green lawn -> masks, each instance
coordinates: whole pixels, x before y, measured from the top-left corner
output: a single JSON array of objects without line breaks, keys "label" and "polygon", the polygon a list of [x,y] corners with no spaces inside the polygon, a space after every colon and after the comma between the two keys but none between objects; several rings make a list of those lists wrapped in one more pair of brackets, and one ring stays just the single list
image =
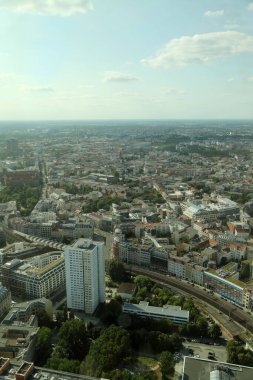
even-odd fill
[{"label": "green lawn", "polygon": [[159,363],[157,359],[152,358],[144,356],[139,356],[138,358],[138,362],[143,365],[150,368],[151,369],[153,368]]}]

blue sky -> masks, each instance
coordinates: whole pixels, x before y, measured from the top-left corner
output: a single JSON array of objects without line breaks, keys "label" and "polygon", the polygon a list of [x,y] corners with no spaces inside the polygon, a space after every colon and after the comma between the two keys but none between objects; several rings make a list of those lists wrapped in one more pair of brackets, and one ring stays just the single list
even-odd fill
[{"label": "blue sky", "polygon": [[153,119],[190,119],[199,118],[214,119],[253,118],[253,1],[240,0],[59,0],[0,0],[0,120],[67,119],[132,119],[136,118]]}]

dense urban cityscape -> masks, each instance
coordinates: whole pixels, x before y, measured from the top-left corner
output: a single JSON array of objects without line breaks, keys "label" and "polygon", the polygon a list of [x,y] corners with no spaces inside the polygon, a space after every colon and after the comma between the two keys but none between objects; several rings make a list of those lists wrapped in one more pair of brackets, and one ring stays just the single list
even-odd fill
[{"label": "dense urban cityscape", "polygon": [[[74,378],[143,379],[154,379],[169,376],[182,378],[203,365],[203,361],[214,362],[214,372],[218,361],[224,373],[243,369],[245,376],[252,376],[253,356],[253,322],[252,318],[253,302],[253,187],[252,176],[253,122],[227,121],[161,121],[95,122],[51,123],[16,123],[1,125],[0,163],[0,189],[1,247],[0,252],[1,306],[0,345],[2,374],[7,371],[25,379],[33,372],[33,377],[45,379],[51,376]],[[69,371],[68,375],[59,375],[59,371]]]},{"label": "dense urban cityscape", "polygon": [[9,0],[0,0],[0,337],[0,380],[253,380],[253,68],[253,0]]}]

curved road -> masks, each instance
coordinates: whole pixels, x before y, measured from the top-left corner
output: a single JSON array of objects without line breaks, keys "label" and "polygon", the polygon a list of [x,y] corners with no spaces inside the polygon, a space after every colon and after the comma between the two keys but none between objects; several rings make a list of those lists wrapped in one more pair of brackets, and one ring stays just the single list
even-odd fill
[{"label": "curved road", "polygon": [[167,285],[175,287],[179,290],[181,290],[197,298],[214,307],[230,317],[232,319],[237,322],[248,330],[253,334],[253,320],[252,316],[234,304],[232,304],[228,301],[223,300],[212,294],[208,293],[200,288],[189,283],[185,283],[178,279],[170,276],[145,269],[137,267],[130,266],[126,266],[127,270],[135,274],[143,274],[148,276],[154,280],[160,281],[165,285]]}]

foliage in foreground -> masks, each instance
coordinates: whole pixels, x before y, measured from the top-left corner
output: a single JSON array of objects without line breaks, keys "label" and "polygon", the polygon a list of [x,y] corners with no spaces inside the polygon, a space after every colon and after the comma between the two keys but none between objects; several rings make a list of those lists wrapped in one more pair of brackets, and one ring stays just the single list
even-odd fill
[{"label": "foliage in foreground", "polygon": [[227,361],[230,363],[253,367],[253,352],[244,348],[239,342],[232,340],[227,343],[227,348],[226,346],[227,352]]},{"label": "foliage in foreground", "polygon": [[101,377],[103,373],[108,372],[112,370],[117,367],[118,363],[122,362],[129,356],[131,352],[130,347],[130,341],[128,333],[122,328],[112,325],[101,333],[100,337],[93,342],[91,346],[88,354],[84,360],[81,365],[80,372],[90,376]]}]

